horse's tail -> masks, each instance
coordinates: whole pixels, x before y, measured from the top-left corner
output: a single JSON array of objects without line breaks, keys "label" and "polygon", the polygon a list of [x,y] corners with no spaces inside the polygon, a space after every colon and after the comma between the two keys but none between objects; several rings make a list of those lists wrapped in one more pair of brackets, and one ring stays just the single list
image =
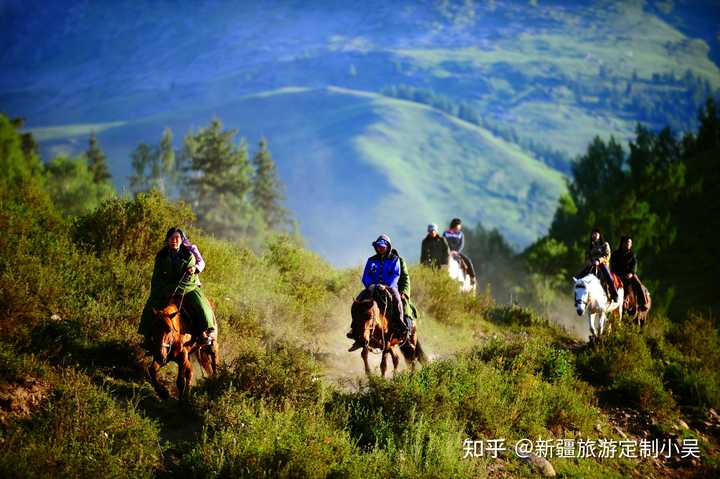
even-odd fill
[{"label": "horse's tail", "polygon": [[400,348],[402,353],[404,357],[407,362],[411,362],[417,360],[424,365],[428,363],[428,361],[419,341],[417,340],[414,348],[408,343],[403,344]]}]

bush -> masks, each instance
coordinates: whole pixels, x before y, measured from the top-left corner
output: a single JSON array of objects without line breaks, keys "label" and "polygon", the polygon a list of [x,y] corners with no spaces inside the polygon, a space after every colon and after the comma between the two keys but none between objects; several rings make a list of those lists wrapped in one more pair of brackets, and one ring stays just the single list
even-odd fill
[{"label": "bush", "polygon": [[90,383],[89,379],[71,370],[67,371],[55,379],[55,389],[40,410],[28,419],[18,421],[3,437],[4,452],[0,457],[0,477],[151,477],[159,466],[161,452],[158,427],[149,420],[142,417],[131,407],[127,409],[120,407],[106,391]]},{"label": "bush", "polygon": [[204,429],[199,444],[184,456],[174,476],[206,477],[359,477],[368,464],[364,464],[347,433],[332,426],[325,418],[322,412],[315,407],[297,408],[289,404],[280,410],[274,406],[268,407],[262,402],[249,401],[234,395],[227,395],[214,403],[212,412],[207,415]]},{"label": "bush", "polygon": [[621,405],[628,405],[644,413],[656,413],[661,417],[671,415],[675,408],[675,402],[672,397],[664,388],[662,379],[663,375],[663,367],[652,355],[645,338],[636,328],[626,328],[606,338],[600,347],[583,351],[577,358],[578,368],[585,378],[598,385],[606,385],[611,399]]},{"label": "bush", "polygon": [[281,404],[287,401],[297,404],[318,402],[322,392],[318,366],[310,354],[288,344],[280,342],[263,348],[262,346],[241,351],[236,358],[216,375],[207,380],[205,387],[212,397],[217,397],[230,392],[242,392],[253,398],[265,400],[268,404]]},{"label": "bush", "polygon": [[159,192],[154,190],[148,193],[139,193],[135,199],[119,198],[109,199],[93,212],[78,219],[73,230],[73,237],[79,243],[89,248],[97,254],[112,253],[128,260],[153,258],[157,252],[164,244],[165,235],[168,229],[174,226],[185,227],[193,223],[194,217],[189,206],[183,203],[172,203]]},{"label": "bush", "polygon": [[708,317],[696,315],[677,325],[670,331],[669,338],[671,343],[677,353],[667,361],[665,379],[676,394],[680,403],[685,405],[704,408],[709,407],[720,408],[720,337],[712,319]]},{"label": "bush", "polygon": [[473,295],[461,292],[457,282],[450,279],[444,270],[437,270],[422,266],[414,266],[409,268],[409,273],[412,281],[413,295],[413,300],[421,309],[442,324],[455,325],[472,324],[478,320],[488,307],[492,304],[492,300],[488,294]]}]

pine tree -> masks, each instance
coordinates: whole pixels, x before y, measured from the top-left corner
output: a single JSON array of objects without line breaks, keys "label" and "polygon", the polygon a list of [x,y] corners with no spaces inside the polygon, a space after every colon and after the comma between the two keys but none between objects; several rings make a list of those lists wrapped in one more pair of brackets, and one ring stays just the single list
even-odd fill
[{"label": "pine tree", "polygon": [[151,164],[152,160],[151,158],[154,154],[152,147],[144,143],[140,143],[136,148],[131,155],[131,162],[133,171],[133,175],[129,177],[130,189],[135,195],[141,192],[147,191],[151,188],[149,176],[145,172],[147,166]]},{"label": "pine tree", "polygon": [[111,177],[107,163],[107,158],[105,154],[99,146],[95,132],[93,131],[90,136],[88,149],[85,153],[89,169],[93,175],[94,183],[102,183],[110,181]]},{"label": "pine tree", "polygon": [[175,183],[177,177],[176,173],[175,154],[172,144],[173,137],[172,132],[168,127],[163,132],[160,144],[158,159],[158,168],[160,172],[159,179],[158,179],[160,191],[167,195],[170,193],[171,185]]},{"label": "pine tree", "polygon": [[255,169],[255,175],[251,195],[251,201],[254,207],[261,212],[266,223],[270,229],[277,229],[288,222],[288,211],[279,204],[285,198],[282,194],[282,184],[278,178],[276,165],[268,148],[268,144],[266,139],[262,138],[259,143],[259,149],[253,159],[253,165]]},{"label": "pine tree", "polygon": [[185,197],[190,201],[197,216],[199,225],[208,231],[226,238],[236,238],[256,232],[262,226],[256,210],[250,203],[247,197],[252,187],[251,178],[252,170],[248,161],[247,147],[243,141],[238,147],[233,141],[237,134],[237,130],[224,130],[221,122],[214,118],[209,126],[195,134],[190,134],[185,137],[182,161],[187,174],[185,181]]},{"label": "pine tree", "polygon": [[153,189],[156,189],[167,196],[174,192],[177,180],[176,156],[172,144],[173,135],[170,129],[166,128],[163,132],[159,147],[154,147],[141,142],[131,156],[133,175],[129,178],[131,191],[135,194]]},{"label": "pine tree", "polygon": [[23,119],[10,119],[0,112],[0,198],[4,198],[6,194],[11,194],[27,186],[39,187],[42,182],[42,176],[43,166],[37,154],[36,144],[31,134],[18,131],[23,126]]}]

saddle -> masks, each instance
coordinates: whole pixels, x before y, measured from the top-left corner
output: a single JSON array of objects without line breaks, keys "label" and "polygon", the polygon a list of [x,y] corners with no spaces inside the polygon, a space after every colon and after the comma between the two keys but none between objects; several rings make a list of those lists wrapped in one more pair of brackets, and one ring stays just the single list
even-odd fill
[{"label": "saddle", "polygon": [[[601,274],[598,267],[593,266],[590,271],[599,279],[605,293],[609,298],[611,295],[610,287],[605,278],[605,275]],[[619,275],[611,271],[612,280],[616,290],[623,289],[623,284],[622,280]]]}]

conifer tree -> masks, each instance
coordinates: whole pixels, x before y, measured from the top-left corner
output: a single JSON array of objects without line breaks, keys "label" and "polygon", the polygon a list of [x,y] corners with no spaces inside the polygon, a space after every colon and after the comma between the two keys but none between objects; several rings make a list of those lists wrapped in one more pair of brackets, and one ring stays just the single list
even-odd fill
[{"label": "conifer tree", "polygon": [[131,156],[133,175],[129,178],[131,191],[135,194],[157,188],[163,195],[169,196],[174,192],[177,180],[176,156],[172,144],[173,135],[170,129],[166,128],[163,132],[159,147],[154,147],[141,142]]},{"label": "conifer tree", "polygon": [[89,169],[93,176],[95,183],[99,183],[110,182],[111,176],[107,163],[107,157],[100,147],[96,135],[94,131],[90,135],[88,150],[85,153]]},{"label": "conifer tree", "polygon": [[259,143],[259,149],[253,159],[253,165],[255,169],[255,173],[253,185],[251,193],[251,201],[254,207],[260,211],[263,216],[265,222],[270,229],[276,229],[284,224],[288,222],[288,213],[286,209],[282,207],[280,203],[284,198],[282,192],[282,184],[278,178],[276,165],[268,148],[268,143],[266,139],[262,138]]},{"label": "conifer tree", "polygon": [[213,119],[208,127],[185,137],[183,153],[183,159],[185,178],[185,198],[190,201],[197,216],[199,225],[208,231],[226,238],[236,238],[256,232],[262,226],[256,210],[251,204],[248,198],[252,185],[251,179],[252,169],[248,161],[247,147],[243,140],[238,147],[234,142],[237,130],[225,130],[219,119]]}]

